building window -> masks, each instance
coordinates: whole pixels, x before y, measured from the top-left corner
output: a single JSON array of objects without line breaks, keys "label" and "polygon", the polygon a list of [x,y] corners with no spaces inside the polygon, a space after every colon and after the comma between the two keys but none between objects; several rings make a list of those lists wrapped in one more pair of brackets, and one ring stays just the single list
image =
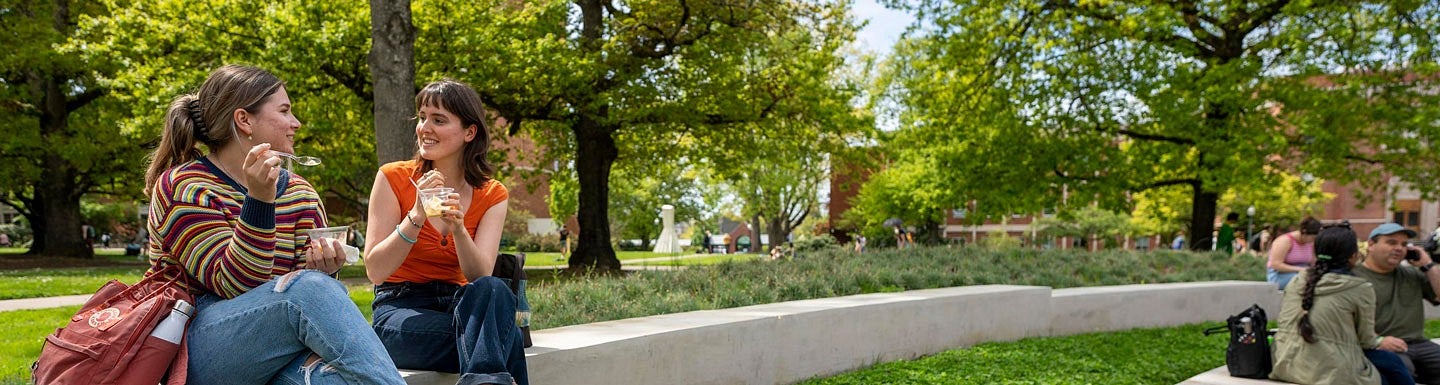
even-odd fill
[{"label": "building window", "polygon": [[1393,213],[1393,222],[1415,231],[1418,233],[1422,231],[1420,222],[1421,200],[1397,200],[1395,203],[1395,210]]},{"label": "building window", "polygon": [[965,209],[956,209],[952,210],[952,217],[956,219],[965,219],[967,215],[967,210]]}]

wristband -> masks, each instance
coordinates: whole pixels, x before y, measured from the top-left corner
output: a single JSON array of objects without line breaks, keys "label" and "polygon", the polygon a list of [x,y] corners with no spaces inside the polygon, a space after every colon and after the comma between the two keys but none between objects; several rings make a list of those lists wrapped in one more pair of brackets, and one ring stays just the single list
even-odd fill
[{"label": "wristband", "polygon": [[1419,270],[1423,273],[1425,273],[1432,269],[1437,263],[1432,261],[1432,262],[1426,265],[1419,267]]},{"label": "wristband", "polygon": [[401,226],[401,224],[397,224],[395,228],[395,233],[400,236],[402,240],[410,244],[414,244],[418,241],[410,238],[403,233]]},{"label": "wristband", "polygon": [[406,213],[405,218],[406,216],[406,220],[410,222],[413,226],[417,228],[421,228],[423,226],[415,221],[414,221],[412,217]]}]

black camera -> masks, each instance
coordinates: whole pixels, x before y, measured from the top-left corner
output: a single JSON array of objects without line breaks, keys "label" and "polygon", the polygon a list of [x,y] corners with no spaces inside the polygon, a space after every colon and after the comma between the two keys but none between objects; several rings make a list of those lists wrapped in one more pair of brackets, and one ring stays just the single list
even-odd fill
[{"label": "black camera", "polygon": [[1420,255],[1418,251],[1414,249],[1406,249],[1405,260],[1416,261],[1420,260]]}]

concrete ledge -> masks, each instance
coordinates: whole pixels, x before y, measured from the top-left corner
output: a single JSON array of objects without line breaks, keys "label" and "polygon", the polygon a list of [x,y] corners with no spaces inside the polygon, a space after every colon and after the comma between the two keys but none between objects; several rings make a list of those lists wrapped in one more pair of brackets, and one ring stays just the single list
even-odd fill
[{"label": "concrete ledge", "polygon": [[[1223,365],[1219,367],[1194,376],[1177,385],[1243,385],[1266,384],[1288,384],[1287,382],[1268,380],[1260,380],[1234,377],[1230,376],[1227,367]],[[1440,343],[1440,339],[1432,339],[1433,342]]]},{"label": "concrete ledge", "polygon": [[1192,377],[1179,385],[1245,385],[1268,384],[1286,384],[1285,382],[1251,379],[1235,377],[1230,376],[1228,370],[1224,365],[1219,367]]},{"label": "concrete ledge", "polygon": [[880,362],[918,356],[985,341],[1015,339],[1043,334],[1048,325],[1049,289],[1042,287],[1008,286],[976,286],[798,301],[728,309],[663,315],[550,329],[532,333],[539,351],[527,355],[532,384],[630,383],[634,384],[782,384],[850,370]]},{"label": "concrete ledge", "polygon": [[1267,282],[1231,281],[1155,284],[1060,289],[1054,291],[1050,335],[1065,335],[1148,327],[1159,327],[1223,320],[1253,304],[1259,304],[1272,317],[1278,317],[1282,294]]},{"label": "concrete ledge", "polygon": [[[894,360],[908,359],[985,342],[1015,340],[1019,338],[1178,325],[1222,320],[1255,302],[1277,314],[1280,295],[1265,282],[1221,282],[1139,285],[1055,290],[1045,287],[1001,285],[975,286],[861,295],[652,316],[532,331],[536,347],[526,350],[531,384],[544,385],[609,383],[650,384],[788,384],[815,377],[823,377]],[[455,384],[457,375],[402,371],[408,384]]]}]

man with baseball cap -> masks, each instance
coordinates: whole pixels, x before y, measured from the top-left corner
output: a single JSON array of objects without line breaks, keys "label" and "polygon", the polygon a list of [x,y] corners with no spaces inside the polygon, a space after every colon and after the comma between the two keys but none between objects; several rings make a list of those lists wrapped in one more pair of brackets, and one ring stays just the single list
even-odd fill
[{"label": "man with baseball cap", "polygon": [[[1429,254],[1418,247],[1408,245],[1408,241],[1417,235],[1414,231],[1394,223],[1385,223],[1370,232],[1365,261],[1353,269],[1354,274],[1372,283],[1376,294],[1375,329],[1381,340],[1378,349],[1396,352],[1420,382],[1427,383],[1440,379],[1440,346],[1424,337],[1424,308],[1421,300],[1428,301],[1433,305],[1438,304],[1436,292],[1440,292],[1440,270]],[[1400,263],[1406,259],[1408,250],[1413,250],[1418,258],[1410,259],[1408,266]]]}]

